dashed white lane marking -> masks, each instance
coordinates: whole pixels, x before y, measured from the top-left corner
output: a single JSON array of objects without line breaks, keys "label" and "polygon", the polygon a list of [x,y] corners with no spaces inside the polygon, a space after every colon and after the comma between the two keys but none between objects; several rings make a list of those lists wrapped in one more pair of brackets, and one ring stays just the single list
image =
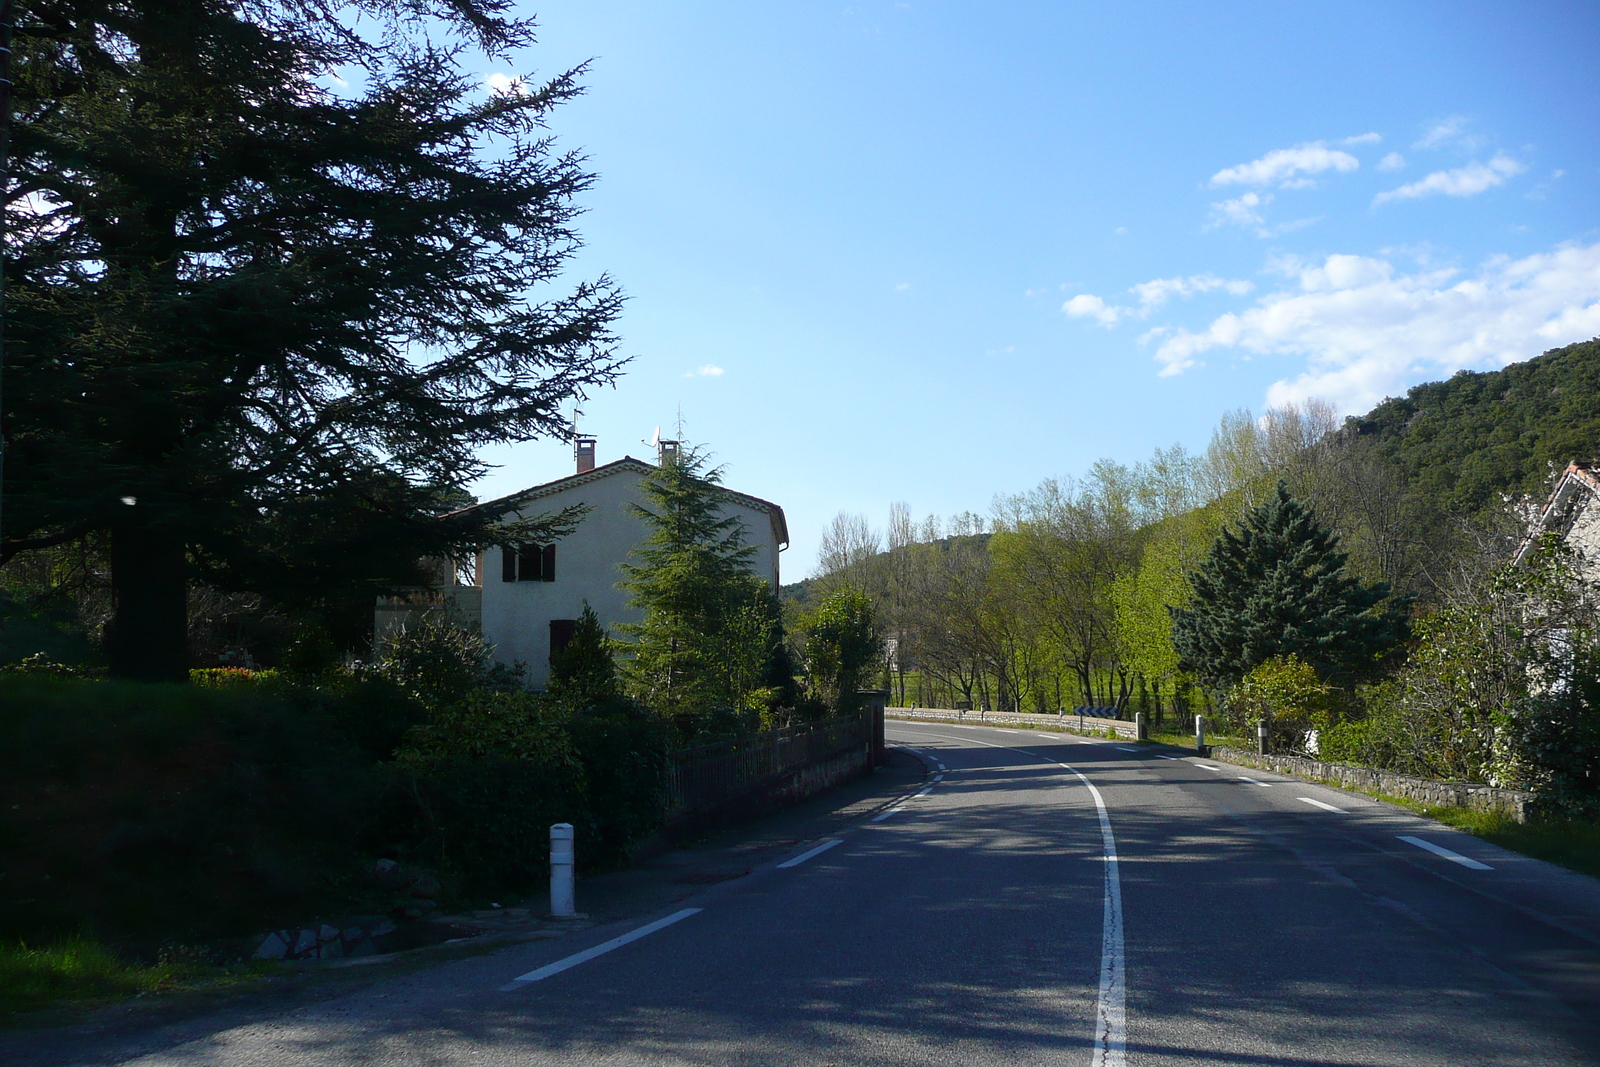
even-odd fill
[{"label": "dashed white lane marking", "polygon": [[1161,754],[1157,754],[1158,758],[1166,760],[1176,761],[1180,758],[1167,755]]},{"label": "dashed white lane marking", "polygon": [[1271,784],[1250,778],[1246,776],[1236,776],[1239,781],[1262,787],[1271,787]]},{"label": "dashed white lane marking", "polygon": [[660,930],[700,912],[702,908],[685,908],[664,918],[635,929],[625,934],[517,977],[509,984],[501,987],[501,991],[510,991],[527,984],[540,981],[586,962]]},{"label": "dashed white lane marking", "polygon": [[1202,763],[1198,763],[1195,765],[1205,769],[1218,772],[1222,771],[1222,768]]},{"label": "dashed white lane marking", "polygon": [[1450,861],[1473,870],[1493,870],[1491,866],[1469,858],[1453,851],[1420,838],[1412,836],[1400,835],[1398,839],[1430,852]]},{"label": "dashed white lane marking", "polygon": [[1127,746],[1119,745],[1115,747],[1122,751],[1131,752],[1138,752],[1143,751],[1139,748],[1134,746]]},{"label": "dashed white lane marking", "polygon": [[947,767],[943,764],[938,762],[937,767],[940,772],[947,772]]},{"label": "dashed white lane marking", "polygon": [[1347,813],[1346,810],[1310,797],[1302,797],[1297,797],[1297,799],[1313,806],[1330,812],[1341,813]]},{"label": "dashed white lane marking", "polygon": [[927,795],[933,788],[931,784],[918,791],[914,796],[913,799]]},{"label": "dashed white lane marking", "polygon": [[904,801],[893,805],[884,811],[874,817],[869,821],[873,823],[881,822],[892,816]]},{"label": "dashed white lane marking", "polygon": [[780,869],[793,868],[826,851],[842,843],[842,839],[830,839],[795,857],[776,865]]}]

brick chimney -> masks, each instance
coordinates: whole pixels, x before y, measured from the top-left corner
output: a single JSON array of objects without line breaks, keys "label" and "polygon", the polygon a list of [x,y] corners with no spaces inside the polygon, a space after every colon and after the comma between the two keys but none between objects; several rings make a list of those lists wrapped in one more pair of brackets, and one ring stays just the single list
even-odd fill
[{"label": "brick chimney", "polygon": [[580,474],[592,471],[595,467],[596,437],[586,435],[579,435],[574,438],[574,452],[576,463],[576,473]]}]

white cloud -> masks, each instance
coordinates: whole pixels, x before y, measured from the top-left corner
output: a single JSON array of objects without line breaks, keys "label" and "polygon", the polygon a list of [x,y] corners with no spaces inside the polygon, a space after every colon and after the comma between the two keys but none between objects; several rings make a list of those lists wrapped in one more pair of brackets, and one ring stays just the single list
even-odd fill
[{"label": "white cloud", "polygon": [[1079,294],[1063,304],[1062,310],[1072,317],[1092,318],[1107,328],[1114,326],[1120,318],[1129,313],[1129,309],[1107,305],[1102,298],[1089,294]]},{"label": "white cloud", "polygon": [[1328,148],[1323,141],[1305,143],[1293,148],[1275,150],[1256,160],[1217,172],[1211,179],[1212,186],[1232,184],[1264,185],[1295,180],[1297,175],[1314,175],[1330,170],[1345,172],[1358,169],[1360,164],[1354,156],[1340,150]]},{"label": "white cloud", "polygon": [[1303,373],[1272,385],[1267,402],[1276,405],[1313,396],[1329,398],[1347,412],[1363,410],[1420,378],[1445,376],[1461,368],[1495,367],[1600,334],[1600,243],[1584,246],[1571,245],[1516,260],[1501,256],[1484,263],[1470,278],[1449,267],[1399,275],[1387,260],[1335,254],[1316,266],[1279,261],[1297,284],[1266,295],[1245,312],[1220,316],[1200,333],[1178,330],[1163,340],[1155,355],[1166,377],[1196,365],[1198,355],[1216,348],[1235,348],[1249,354],[1303,356],[1308,363]]},{"label": "white cloud", "polygon": [[708,363],[693,371],[685,373],[684,377],[719,377],[726,373],[724,369],[717,365]]},{"label": "white cloud", "polygon": [[1436,122],[1420,139],[1413,143],[1413,148],[1428,149],[1440,147],[1459,139],[1467,123],[1463,116],[1457,115]]},{"label": "white cloud", "polygon": [[486,75],[485,84],[491,95],[527,95],[527,86],[524,78],[497,72]]},{"label": "white cloud", "polygon": [[1206,228],[1210,229],[1227,224],[1246,226],[1264,227],[1265,221],[1260,210],[1272,201],[1272,194],[1262,195],[1250,190],[1238,198],[1212,203],[1212,217]]},{"label": "white cloud", "polygon": [[1413,199],[1434,195],[1444,195],[1462,197],[1473,196],[1504,183],[1507,179],[1526,170],[1524,165],[1501,153],[1497,155],[1486,164],[1475,162],[1453,170],[1437,171],[1416,182],[1377,195],[1373,202],[1374,206],[1394,200]]},{"label": "white cloud", "polygon": [[1373,144],[1381,143],[1383,138],[1378,132],[1369,132],[1360,135],[1344,138],[1340,143],[1347,146],[1351,146]]},{"label": "white cloud", "polygon": [[1381,171],[1392,171],[1404,168],[1406,162],[1404,156],[1398,152],[1390,152],[1383,157],[1377,165],[1377,169]]},{"label": "white cloud", "polygon": [[1181,277],[1154,280],[1133,286],[1130,291],[1137,295],[1146,310],[1164,305],[1171,296],[1186,296],[1219,290],[1238,296],[1246,295],[1254,289],[1253,283],[1239,279],[1224,279],[1208,273],[1185,278]]},{"label": "white cloud", "polygon": [[900,292],[908,291],[912,289],[911,283],[907,282],[902,282],[894,286],[895,291]]}]

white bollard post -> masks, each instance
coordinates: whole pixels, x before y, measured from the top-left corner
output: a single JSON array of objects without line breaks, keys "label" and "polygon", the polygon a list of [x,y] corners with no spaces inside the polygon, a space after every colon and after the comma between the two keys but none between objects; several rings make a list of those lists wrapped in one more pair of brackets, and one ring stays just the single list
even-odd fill
[{"label": "white bollard post", "polygon": [[1205,723],[1204,716],[1200,715],[1195,715],[1196,742],[1196,752],[1201,755],[1206,755],[1205,734]]},{"label": "white bollard post", "polygon": [[556,917],[570,917],[575,915],[574,872],[574,829],[572,824],[558,823],[550,826],[550,904],[551,914]]}]

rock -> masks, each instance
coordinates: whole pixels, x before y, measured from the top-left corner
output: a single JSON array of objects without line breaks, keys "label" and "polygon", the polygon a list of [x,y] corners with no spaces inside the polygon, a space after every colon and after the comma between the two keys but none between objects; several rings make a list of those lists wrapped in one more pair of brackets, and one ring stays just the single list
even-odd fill
[{"label": "rock", "polygon": [[317,936],[315,931],[308,929],[302,929],[294,943],[292,954],[296,957],[305,957],[311,955],[317,947]]},{"label": "rock", "polygon": [[378,885],[384,888],[398,888],[402,879],[402,872],[399,864],[391,859],[384,858],[375,861],[370,869],[371,876]]},{"label": "rock", "polygon": [[386,919],[378,921],[368,932],[370,937],[375,938],[382,937],[395,932],[399,928],[392,922]]},{"label": "rock", "polygon": [[268,934],[251,958],[262,960],[281,960],[290,950],[289,944],[277,932]]},{"label": "rock", "polygon": [[321,945],[319,949],[319,958],[326,959],[331,959],[343,957],[346,953],[343,944],[337,940],[332,940]]},{"label": "rock", "polygon": [[368,956],[377,954],[377,948],[371,938],[366,938],[353,945],[348,951],[348,955],[352,957]]},{"label": "rock", "polygon": [[430,900],[413,900],[402,909],[402,914],[408,919],[423,919],[437,909],[437,904]]},{"label": "rock", "polygon": [[317,933],[317,940],[321,943],[327,943],[333,941],[337,941],[341,935],[339,929],[327,924],[322,924]]},{"label": "rock", "polygon": [[350,926],[340,932],[340,940],[347,945],[363,940],[368,936],[366,930],[360,926]]},{"label": "rock", "polygon": [[440,895],[442,887],[438,879],[424,872],[416,871],[409,874],[407,887],[410,895],[414,898],[429,900],[435,899]]}]

